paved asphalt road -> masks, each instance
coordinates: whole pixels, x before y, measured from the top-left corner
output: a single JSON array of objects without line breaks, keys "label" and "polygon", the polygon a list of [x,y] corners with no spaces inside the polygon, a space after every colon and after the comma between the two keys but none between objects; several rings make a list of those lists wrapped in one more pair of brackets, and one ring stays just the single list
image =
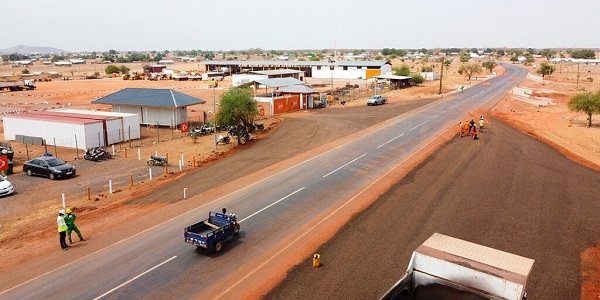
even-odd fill
[{"label": "paved asphalt road", "polygon": [[[267,264],[285,260],[285,250],[300,246],[310,234],[326,217],[335,218],[334,212],[352,201],[358,194],[428,145],[430,141],[454,125],[468,111],[483,105],[490,98],[499,99],[508,86],[515,84],[511,77],[523,78],[524,74],[521,69],[511,68],[512,75],[493,78],[489,87],[476,86],[446,101],[432,103],[422,108],[396,117],[347,138],[337,147],[325,150],[319,154],[299,159],[293,167],[263,169],[260,181],[249,182],[242,178],[229,184],[230,190],[218,189],[209,191],[173,206],[172,211],[189,211],[183,214],[173,213],[157,214],[146,230],[88,255],[77,258],[65,265],[45,274],[28,274],[33,280],[16,276],[0,286],[3,291],[0,297],[27,299],[43,298],[47,299],[64,298],[64,292],[68,291],[68,298],[115,298],[159,298],[163,296],[182,298],[194,296],[215,296],[234,297],[244,295],[247,288],[246,280],[251,281],[253,276],[268,268]],[[184,227],[200,220],[208,210],[217,207],[226,207],[237,214],[242,223],[241,237],[226,244],[223,254],[207,255],[191,250],[194,246],[182,243],[182,232]],[[115,233],[131,234],[127,228],[116,228]],[[238,274],[239,280],[232,283],[231,274]]]}]

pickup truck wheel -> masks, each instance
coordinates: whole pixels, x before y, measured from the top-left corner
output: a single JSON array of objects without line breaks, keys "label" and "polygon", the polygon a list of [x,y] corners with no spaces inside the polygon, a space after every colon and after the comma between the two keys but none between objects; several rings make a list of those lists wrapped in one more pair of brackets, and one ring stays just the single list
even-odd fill
[{"label": "pickup truck wheel", "polygon": [[222,242],[220,241],[218,242],[214,245],[214,252],[218,253],[219,252],[222,250]]}]

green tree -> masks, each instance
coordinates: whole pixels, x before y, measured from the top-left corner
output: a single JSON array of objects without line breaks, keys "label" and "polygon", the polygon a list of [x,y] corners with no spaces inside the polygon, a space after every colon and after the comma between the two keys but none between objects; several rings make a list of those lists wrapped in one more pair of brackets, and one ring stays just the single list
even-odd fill
[{"label": "green tree", "polygon": [[577,112],[584,112],[588,117],[588,127],[591,127],[592,121],[592,115],[600,113],[600,91],[595,92],[597,93],[586,92],[578,94],[572,97],[569,102],[569,110]]},{"label": "green tree", "polygon": [[470,64],[462,65],[461,66],[458,71],[459,74],[462,75],[464,74],[468,78],[469,82],[470,80],[473,75],[477,73],[481,73],[482,69],[480,65],[475,63]]},{"label": "green tree", "polygon": [[555,67],[554,66],[549,64],[546,62],[542,62],[540,66],[537,70],[537,73],[542,75],[543,78],[546,75],[550,75],[555,71]]},{"label": "green tree", "polygon": [[422,66],[421,68],[421,72],[431,72],[433,71],[433,67],[431,66]]},{"label": "green tree", "polygon": [[499,56],[503,56],[505,55],[505,51],[502,49],[500,49],[496,51],[496,54]]},{"label": "green tree", "polygon": [[469,61],[470,59],[470,55],[466,53],[461,53],[460,56],[460,61],[464,63]]},{"label": "green tree", "polygon": [[540,51],[539,54],[540,55],[544,57],[549,61],[556,53],[557,52],[549,49],[544,49]]},{"label": "green tree", "polygon": [[400,68],[394,68],[393,73],[394,75],[401,76],[410,76],[411,71],[409,66],[405,64],[402,64]]},{"label": "green tree", "polygon": [[535,62],[535,59],[531,56],[527,56],[529,57],[526,57],[525,61],[525,65],[530,65]]},{"label": "green tree", "polygon": [[491,74],[493,70],[497,65],[497,63],[493,61],[489,60],[482,62],[482,67],[489,70],[489,71]]},{"label": "green tree", "polygon": [[518,61],[518,57],[515,55],[514,55],[510,57],[510,61],[514,63]]},{"label": "green tree", "polygon": [[30,71],[27,69],[23,69],[21,73],[24,74],[30,74]]},{"label": "green tree", "polygon": [[595,59],[595,53],[593,50],[587,49],[582,49],[580,50],[575,50],[570,52],[572,58],[581,59]]},{"label": "green tree", "polygon": [[[216,120],[217,124],[228,126],[243,126],[247,129],[246,132],[250,132],[253,128],[254,118],[259,113],[257,104],[253,96],[253,91],[247,87],[233,87],[223,94],[220,98],[219,110],[216,116]],[[238,143],[241,141],[238,138]]]},{"label": "green tree", "polygon": [[119,72],[122,74],[127,74],[130,70],[129,68],[124,65],[121,65],[119,68]]},{"label": "green tree", "polygon": [[410,77],[412,77],[412,81],[414,85],[418,85],[422,84],[425,80],[420,74],[414,74]]},{"label": "green tree", "polygon": [[108,65],[105,69],[105,73],[109,75],[115,73],[119,73],[120,71],[119,67],[115,65]]},{"label": "green tree", "polygon": [[110,55],[116,55],[117,53],[117,51],[113,49],[110,49],[109,52]]}]

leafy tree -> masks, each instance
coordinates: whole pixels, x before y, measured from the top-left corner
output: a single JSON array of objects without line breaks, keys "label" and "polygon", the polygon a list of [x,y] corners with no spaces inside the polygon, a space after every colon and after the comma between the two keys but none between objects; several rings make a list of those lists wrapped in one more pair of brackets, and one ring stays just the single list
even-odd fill
[{"label": "leafy tree", "polygon": [[534,54],[535,53],[535,49],[531,48],[528,48],[527,51],[529,54]]},{"label": "leafy tree", "polygon": [[557,52],[549,49],[544,49],[540,51],[539,54],[540,55],[544,57],[549,61],[556,53]]},{"label": "leafy tree", "polygon": [[382,60],[383,59],[382,56],[379,55],[375,57],[375,60]]},{"label": "leafy tree", "polygon": [[113,49],[111,49],[110,51],[109,49],[109,54],[112,55],[116,55],[117,53],[117,51]]},{"label": "leafy tree", "polygon": [[514,55],[510,57],[510,61],[514,63],[518,61],[518,57],[515,55]]},{"label": "leafy tree", "polygon": [[23,69],[21,73],[24,74],[30,74],[30,71],[27,69]]},{"label": "leafy tree", "polygon": [[490,72],[490,74],[497,65],[497,63],[493,61],[489,60],[487,61],[485,61],[482,63],[482,67],[489,70]]},{"label": "leafy tree", "polygon": [[461,65],[461,66],[458,71],[459,74],[462,75],[464,74],[468,78],[469,82],[470,80],[473,75],[477,73],[481,73],[482,70],[480,65],[476,63],[472,63],[472,64]]},{"label": "leafy tree", "polygon": [[496,54],[499,56],[503,56],[505,55],[505,51],[502,49],[500,49],[496,51]]},{"label": "leafy tree", "polygon": [[399,68],[394,68],[393,73],[398,76],[410,76],[410,68],[408,65],[404,64]]},{"label": "leafy tree", "polygon": [[568,105],[570,110],[578,112],[584,112],[588,117],[588,127],[591,127],[592,121],[592,115],[600,113],[600,91],[595,92],[597,93],[586,92],[578,94],[571,98]]},{"label": "leafy tree", "polygon": [[535,62],[535,59],[531,56],[527,56],[529,57],[526,57],[525,61],[525,65],[530,65]]},{"label": "leafy tree", "polygon": [[587,49],[582,49],[580,50],[575,50],[570,53],[572,58],[581,59],[595,59],[595,53],[593,50]]},{"label": "leafy tree", "polygon": [[[220,107],[218,112],[216,115],[216,120],[217,124],[228,126],[237,126],[241,125],[245,127],[247,132],[253,128],[254,119],[259,113],[257,103],[253,96],[253,91],[247,87],[233,87],[220,96]],[[240,139],[238,139],[239,144]]]},{"label": "leafy tree", "polygon": [[433,67],[431,66],[422,66],[421,68],[421,72],[431,72],[433,71]]},{"label": "leafy tree", "polygon": [[441,51],[447,55],[450,55],[452,53],[459,53],[463,50],[462,49],[456,48],[446,48],[448,49],[444,49]]},{"label": "leafy tree", "polygon": [[310,59],[310,61],[319,61],[322,59],[318,56],[312,56],[308,59]]},{"label": "leafy tree", "polygon": [[413,84],[418,85],[422,84],[425,80],[420,74],[414,74],[410,77],[412,77]]},{"label": "leafy tree", "polygon": [[550,75],[555,71],[555,67],[554,66],[549,64],[546,62],[542,62],[540,66],[537,70],[537,73],[542,75],[543,78],[546,75]]},{"label": "leafy tree", "polygon": [[127,74],[130,70],[129,68],[124,65],[121,65],[119,68],[120,73],[123,74]]},{"label": "leafy tree", "polygon": [[105,69],[105,73],[109,75],[115,73],[119,73],[120,71],[119,67],[115,65],[108,65]]},{"label": "leafy tree", "polygon": [[469,61],[471,57],[470,56],[469,54],[465,53],[461,53],[459,59],[460,57],[460,61],[464,63]]}]

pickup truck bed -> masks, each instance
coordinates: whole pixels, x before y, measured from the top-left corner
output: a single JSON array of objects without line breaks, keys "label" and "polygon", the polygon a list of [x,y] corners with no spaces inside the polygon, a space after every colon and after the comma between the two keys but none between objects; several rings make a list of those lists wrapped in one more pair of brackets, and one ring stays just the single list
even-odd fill
[{"label": "pickup truck bed", "polygon": [[237,235],[240,227],[234,215],[227,215],[215,212],[209,212],[209,218],[201,221],[185,228],[184,234],[185,242],[193,244],[198,247],[213,250],[218,253],[221,250],[223,241],[232,236]]}]

